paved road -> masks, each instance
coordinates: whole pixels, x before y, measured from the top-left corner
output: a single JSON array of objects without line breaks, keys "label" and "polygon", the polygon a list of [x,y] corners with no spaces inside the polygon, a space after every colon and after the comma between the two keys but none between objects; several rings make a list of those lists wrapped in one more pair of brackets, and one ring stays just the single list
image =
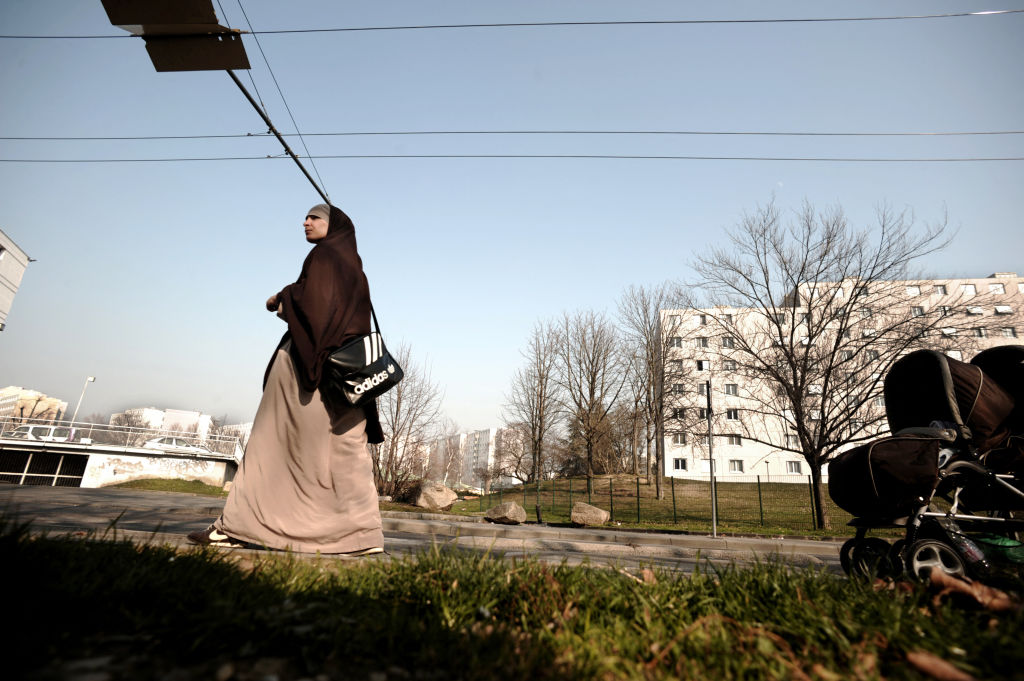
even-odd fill
[{"label": "paved road", "polygon": [[[385,549],[392,557],[414,554],[436,546],[446,550],[486,552],[511,558],[526,556],[547,562],[631,567],[653,565],[690,572],[699,563],[725,564],[733,561],[742,564],[774,557],[793,565],[815,565],[839,573],[838,542],[788,539],[719,537],[661,533],[632,532],[609,529],[555,527],[533,525],[511,526],[489,524],[478,518],[384,512]],[[41,487],[0,484],[0,507],[6,516],[29,524],[32,531],[54,535],[119,538],[187,546],[186,533],[205,527],[220,514],[224,499],[188,494],[107,488],[93,489]]]}]

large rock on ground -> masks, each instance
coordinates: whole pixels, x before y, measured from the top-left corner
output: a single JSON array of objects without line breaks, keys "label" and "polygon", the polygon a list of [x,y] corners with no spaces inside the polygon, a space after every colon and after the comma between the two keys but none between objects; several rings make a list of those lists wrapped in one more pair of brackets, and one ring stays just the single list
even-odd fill
[{"label": "large rock on ground", "polygon": [[456,493],[441,483],[431,482],[423,482],[413,504],[419,507],[434,510],[449,510],[458,498]]},{"label": "large rock on ground", "polygon": [[570,517],[573,524],[584,526],[593,526],[605,524],[610,518],[609,512],[597,507],[581,502],[575,502],[572,508]]},{"label": "large rock on ground", "polygon": [[489,509],[484,516],[487,521],[500,524],[520,524],[525,522],[527,518],[526,511],[518,503],[514,502],[505,502]]}]

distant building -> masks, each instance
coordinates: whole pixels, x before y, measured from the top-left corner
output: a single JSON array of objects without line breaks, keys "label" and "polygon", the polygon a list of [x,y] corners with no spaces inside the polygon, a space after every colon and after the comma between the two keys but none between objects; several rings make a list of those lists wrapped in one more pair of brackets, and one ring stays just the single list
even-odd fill
[{"label": "distant building", "polygon": [[[810,471],[799,450],[800,444],[792,425],[794,416],[788,409],[780,414],[765,405],[779,404],[772,394],[776,386],[744,371],[741,347],[771,349],[779,330],[806,346],[826,345],[837,336],[798,337],[828,298],[850,300],[862,295],[869,301],[849,323],[842,337],[859,339],[864,352],[848,359],[870,373],[872,361],[879,356],[870,344],[887,317],[922,319],[919,344],[965,362],[980,350],[1000,345],[1019,344],[1024,333],[1024,278],[1012,273],[996,273],[984,278],[915,280],[876,282],[877,293],[850,281],[803,283],[783,298],[769,315],[762,309],[727,307],[661,311],[662,327],[668,349],[665,360],[667,420],[665,446],[665,476],[696,479],[710,474],[712,463],[708,455],[705,382],[712,385],[714,428],[712,446],[715,472],[725,478],[738,475],[761,475],[772,481],[805,481]],[[881,378],[876,391],[861,407],[873,417],[859,422],[874,422],[884,411]],[[807,385],[808,395],[821,395],[822,385]],[[821,419],[812,408],[806,417],[811,422]],[[887,429],[882,424],[874,429],[879,435]]]},{"label": "distant building", "polygon": [[489,491],[493,487],[502,487],[517,483],[515,479],[506,475],[503,464],[497,457],[498,444],[505,429],[490,428],[474,431],[454,434],[448,437],[435,440],[429,446],[428,476],[445,484],[450,487]]},{"label": "distant building", "polygon": [[221,428],[220,434],[238,438],[240,444],[244,448],[248,441],[253,427],[253,421],[248,423],[225,425]]},{"label": "distant building", "polygon": [[162,410],[152,407],[126,409],[122,412],[113,414],[110,419],[110,425],[124,425],[126,420],[132,421],[134,425],[171,432],[195,432],[201,440],[207,438],[213,423],[213,416],[196,411],[190,411],[171,409]]},{"label": "distant building", "polygon": [[10,310],[26,269],[30,260],[26,253],[19,248],[4,232],[0,229],[0,331],[4,331],[8,314]]},{"label": "distant building", "polygon": [[0,422],[12,427],[25,422],[43,423],[54,422],[63,419],[67,410],[67,402],[46,395],[38,391],[27,389],[17,386],[9,386],[0,390]]}]

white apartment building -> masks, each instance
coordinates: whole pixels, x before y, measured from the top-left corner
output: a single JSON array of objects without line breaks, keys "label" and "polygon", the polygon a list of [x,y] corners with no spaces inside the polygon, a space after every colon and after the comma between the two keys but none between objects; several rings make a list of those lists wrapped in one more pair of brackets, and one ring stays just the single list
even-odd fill
[{"label": "white apartment building", "polygon": [[47,395],[41,392],[16,386],[8,386],[0,390],[0,423],[12,427],[23,422],[52,422],[57,421],[65,417],[67,410],[67,402]]},{"label": "white apartment building", "polygon": [[111,415],[110,424],[114,425],[120,417],[130,416],[138,419],[149,428],[171,432],[195,432],[201,440],[207,438],[213,423],[213,416],[196,411],[191,411],[172,409],[163,410],[152,407],[144,407],[140,408],[133,408]]},{"label": "white apartment building", "polygon": [[20,286],[25,271],[30,260],[27,254],[17,246],[10,237],[0,230],[0,333],[4,330],[9,312],[13,304],[14,298]]},{"label": "white apartment building", "polygon": [[429,449],[428,477],[454,488],[467,488],[479,490],[508,486],[517,482],[514,478],[494,474],[498,467],[497,454],[497,443],[505,429],[490,428],[481,430],[454,434],[446,438],[437,439],[430,444]]},{"label": "white apartment building", "polygon": [[[871,372],[871,364],[886,356],[885,335],[897,319],[920,320],[913,343],[905,352],[922,347],[940,350],[957,360],[968,361],[983,348],[1020,343],[1024,328],[1024,278],[1012,273],[997,273],[984,278],[878,282],[875,292],[862,290],[853,282],[825,282],[802,284],[771,311],[748,308],[717,308],[662,311],[662,332],[666,340],[665,375],[666,410],[665,475],[679,477],[705,477],[713,470],[724,481],[731,476],[756,475],[773,482],[805,482],[810,472],[791,424],[794,417],[790,410],[769,414],[765,406],[772,401],[769,384],[743,371],[743,360],[753,352],[769,352],[773,343],[789,342],[794,347],[821,344],[826,347],[842,333],[842,360],[858,361],[859,372]],[[872,436],[886,432],[880,372],[873,372],[869,377],[879,379],[871,394],[858,396],[859,412],[851,423],[865,423],[862,434]],[[855,318],[842,320],[842,331],[829,336],[827,317],[818,311],[848,299],[863,295],[864,306],[846,306],[856,312]],[[707,384],[711,389],[713,419],[710,457],[707,434]],[[808,386],[808,394],[823,390],[814,384]],[[806,418],[816,419],[812,409]]]}]

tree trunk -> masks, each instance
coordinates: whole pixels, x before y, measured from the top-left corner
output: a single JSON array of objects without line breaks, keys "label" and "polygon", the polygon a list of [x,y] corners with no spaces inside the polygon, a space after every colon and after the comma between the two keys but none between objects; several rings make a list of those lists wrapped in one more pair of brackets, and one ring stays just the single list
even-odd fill
[{"label": "tree trunk", "polygon": [[818,529],[830,529],[829,520],[823,500],[821,468],[821,464],[816,462],[810,465],[811,470],[812,486],[812,495],[814,506],[814,516]]},{"label": "tree trunk", "polygon": [[539,444],[535,444],[534,451],[533,473],[536,486],[535,507],[535,511],[538,524],[542,523],[542,514],[540,500],[541,478],[542,478],[540,460],[541,454]]}]

